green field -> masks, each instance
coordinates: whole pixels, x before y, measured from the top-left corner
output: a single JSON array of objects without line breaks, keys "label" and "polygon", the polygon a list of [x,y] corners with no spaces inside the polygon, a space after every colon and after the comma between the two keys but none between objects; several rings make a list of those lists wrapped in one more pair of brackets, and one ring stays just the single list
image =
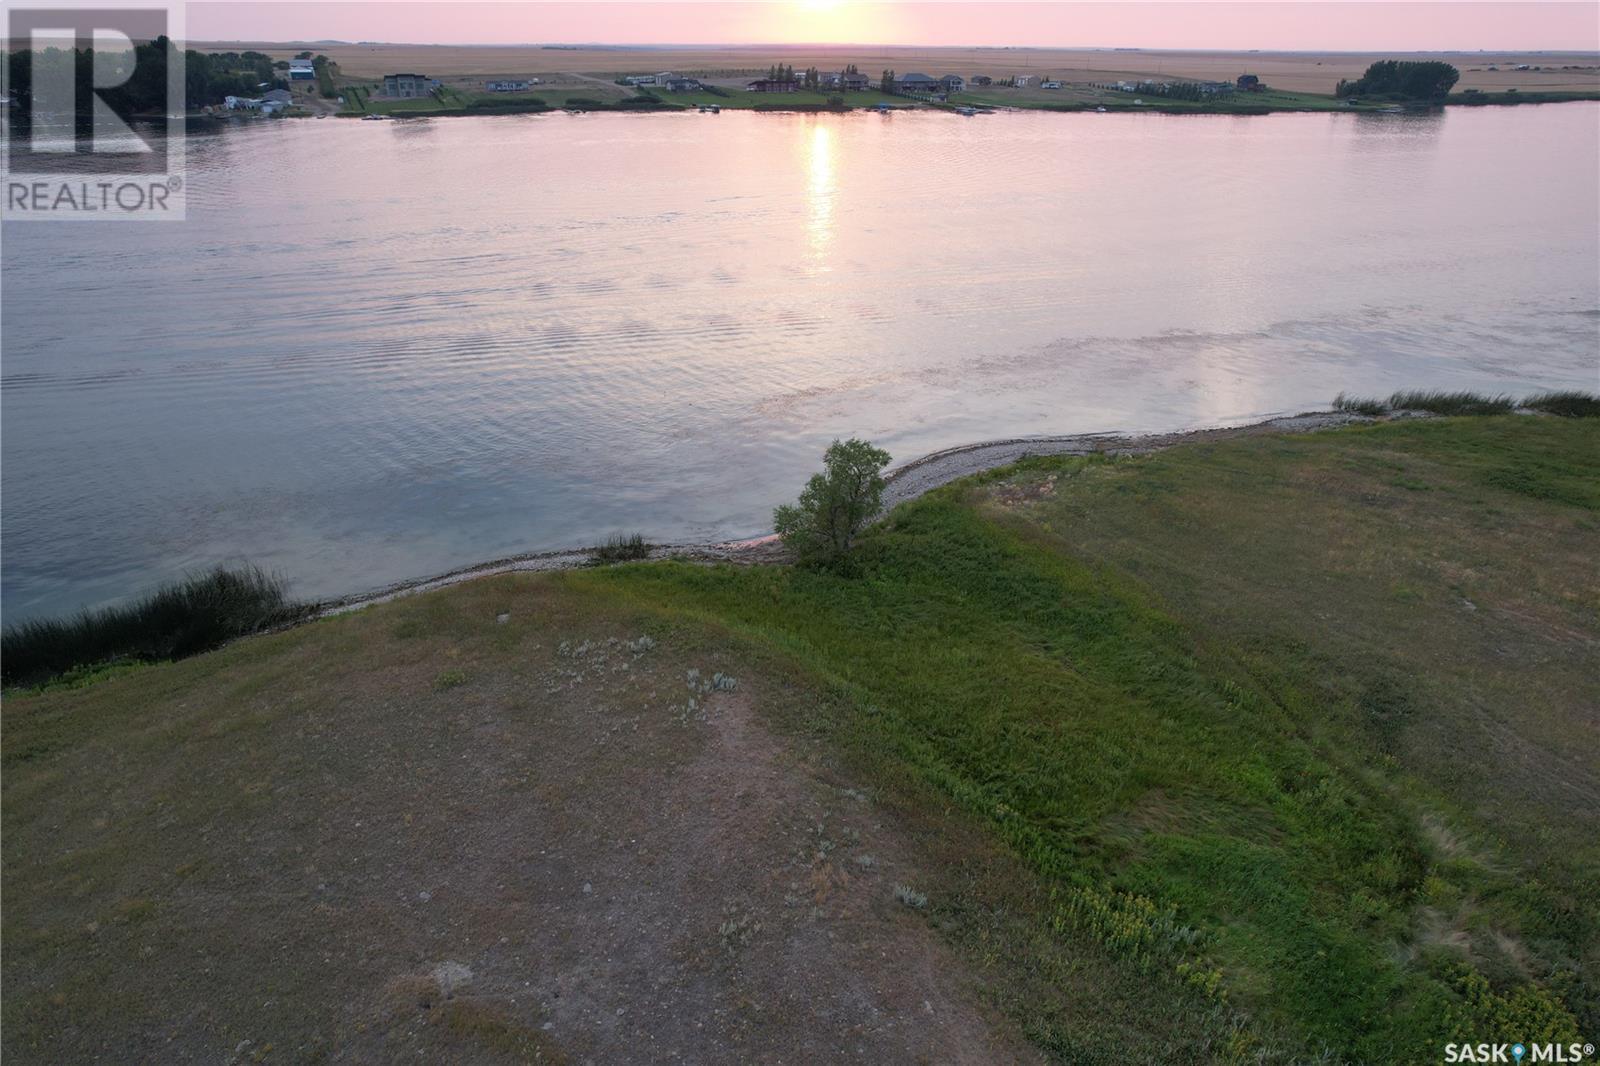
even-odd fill
[{"label": "green field", "polygon": [[341,114],[385,114],[394,115],[465,114],[481,109],[492,110],[495,105],[508,110],[542,110],[546,105],[540,96],[526,94],[466,93],[446,85],[428,97],[413,99],[387,99],[380,96],[381,85],[347,85],[341,90],[347,101]]},{"label": "green field", "polygon": [[1085,85],[1070,84],[1058,91],[1031,87],[1020,90],[993,88],[951,95],[950,103],[978,106],[1003,106],[1027,109],[1081,111],[1103,106],[1109,111],[1152,111],[1162,113],[1201,113],[1246,114],[1283,111],[1376,111],[1394,107],[1393,103],[1365,101],[1350,105],[1331,95],[1270,90],[1256,93],[1239,92],[1215,96],[1199,102],[1129,92],[1097,90]]},{"label": "green field", "polygon": [[765,108],[770,109],[798,108],[809,109],[827,108],[832,97],[841,97],[846,108],[865,108],[886,104],[892,107],[910,107],[914,102],[906,98],[872,91],[838,93],[801,91],[792,93],[755,93],[730,88],[724,96],[707,92],[659,93],[663,100],[670,103],[681,103],[697,106],[715,105],[731,109]]},{"label": "green field", "polygon": [[[407,838],[391,817],[371,839],[328,814],[364,795],[397,818],[414,780],[463,813],[534,802],[499,769],[462,779],[474,731],[542,712],[541,664],[577,633],[651,633],[663,652],[763,680],[756,710],[786,744],[821,759],[911,824],[931,853],[920,920],[955,952],[1004,1019],[1054,1062],[1439,1062],[1444,1042],[1593,1039],[1600,1021],[1600,772],[1592,712],[1600,703],[1600,420],[1505,415],[1392,422],[1318,433],[1189,444],[1147,456],[1041,459],[950,486],[898,508],[865,536],[848,573],[661,562],[479,581],[242,642],[184,662],[115,672],[99,683],[8,694],[5,706],[6,1052],[74,1059],[101,1045],[146,1047],[153,1031],[206,1051],[204,1032],[330,1047],[374,1030],[339,1030],[328,1005],[361,986],[365,955],[281,952],[274,943],[356,935],[371,954],[406,933],[361,896],[272,932],[252,925],[295,910],[287,888],[331,833],[345,862],[387,864],[378,841]],[[474,1057],[500,1029],[439,1030],[440,1055]],[[454,871],[464,890],[494,893],[488,853]],[[648,712],[642,688],[602,710],[602,723]],[[162,967],[201,958],[211,975],[173,981]],[[521,760],[536,737],[475,750]]]}]

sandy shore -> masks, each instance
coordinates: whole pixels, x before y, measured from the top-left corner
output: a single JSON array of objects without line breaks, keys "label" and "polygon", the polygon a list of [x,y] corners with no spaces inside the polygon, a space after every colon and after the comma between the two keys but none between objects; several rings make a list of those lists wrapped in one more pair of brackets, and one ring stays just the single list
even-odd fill
[{"label": "sandy shore", "polygon": [[[1105,454],[1110,455],[1146,454],[1180,444],[1279,433],[1299,433],[1373,421],[1370,417],[1340,412],[1315,412],[1271,419],[1249,425],[1157,434],[1088,434],[1001,439],[933,452],[889,470],[884,499],[885,510],[963,477],[1008,465],[1028,456]],[[588,565],[594,548],[574,548],[508,557],[319,604],[313,617],[325,617],[482,577],[515,572],[540,572],[574,569]],[[776,563],[786,558],[776,534],[743,540],[655,545],[648,558],[745,564]]]}]

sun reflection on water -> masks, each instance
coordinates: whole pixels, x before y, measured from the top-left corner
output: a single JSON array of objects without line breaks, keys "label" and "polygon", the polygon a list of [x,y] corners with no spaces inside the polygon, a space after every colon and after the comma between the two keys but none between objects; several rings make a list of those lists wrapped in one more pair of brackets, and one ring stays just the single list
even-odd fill
[{"label": "sun reflection on water", "polygon": [[835,199],[837,191],[837,178],[834,157],[833,128],[819,122],[811,128],[808,148],[807,233],[809,246],[808,265],[813,273],[826,272],[829,268],[828,260],[835,234]]}]

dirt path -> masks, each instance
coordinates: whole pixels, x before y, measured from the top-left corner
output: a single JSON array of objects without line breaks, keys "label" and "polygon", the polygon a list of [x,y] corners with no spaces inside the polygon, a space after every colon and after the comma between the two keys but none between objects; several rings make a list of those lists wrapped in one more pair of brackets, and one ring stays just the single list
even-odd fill
[{"label": "dirt path", "polygon": [[898,883],[937,893],[931,860],[883,807],[799,739],[778,738],[767,713],[798,695],[747,670],[728,646],[666,636],[658,643],[550,584],[487,580],[316,627],[256,640],[139,678],[8,707],[7,742],[27,745],[56,703],[95,729],[86,740],[7,769],[5,1054],[8,1061],[204,1061],[724,1063],[981,1063],[1031,1061],[1034,1055],[1010,1026],[996,1020],[924,911],[896,899]]}]

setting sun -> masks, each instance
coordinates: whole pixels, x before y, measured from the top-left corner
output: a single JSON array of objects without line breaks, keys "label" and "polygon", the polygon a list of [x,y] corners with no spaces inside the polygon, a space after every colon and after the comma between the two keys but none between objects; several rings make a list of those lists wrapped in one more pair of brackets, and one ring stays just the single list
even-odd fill
[{"label": "setting sun", "polygon": [[774,10],[782,12],[774,28],[784,41],[796,43],[851,43],[874,39],[880,35],[870,32],[878,27],[867,24],[882,21],[873,14],[881,5],[852,4],[842,0],[801,0]]}]

